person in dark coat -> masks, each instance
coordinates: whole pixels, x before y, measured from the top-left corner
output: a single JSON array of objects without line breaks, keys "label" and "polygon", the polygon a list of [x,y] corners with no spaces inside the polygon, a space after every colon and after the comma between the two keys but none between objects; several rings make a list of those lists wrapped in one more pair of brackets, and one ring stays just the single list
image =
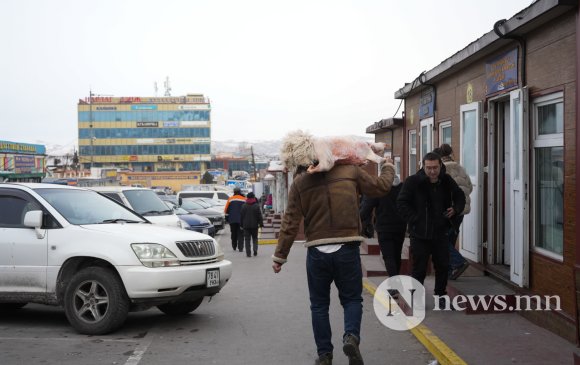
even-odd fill
[{"label": "person in dark coat", "polygon": [[253,255],[257,257],[258,243],[258,228],[263,228],[263,220],[261,211],[257,200],[253,192],[247,193],[247,198],[245,203],[241,209],[241,224],[243,229],[243,233],[247,257],[251,257],[250,240],[253,242]]},{"label": "person in dark coat", "polygon": [[229,198],[224,208],[224,212],[226,215],[226,219],[230,226],[231,234],[231,239],[232,245],[234,252],[237,248],[241,253],[243,250],[243,236],[241,222],[241,209],[244,204],[246,200],[242,193],[240,188],[236,187],[234,190],[234,195]]},{"label": "person in dark coat", "polygon": [[[379,245],[388,275],[391,277],[399,275],[401,264],[401,254],[406,232],[406,222],[398,213],[396,201],[402,186],[398,177],[396,175],[389,193],[379,198],[375,198],[364,196],[362,201],[360,214],[363,227],[374,227],[377,233]],[[365,232],[368,238],[372,238],[372,232]],[[372,222],[373,215],[374,210],[374,226]]]},{"label": "person in dark coat", "polygon": [[437,153],[429,152],[423,159],[423,167],[414,175],[407,178],[397,199],[397,205],[400,213],[408,223],[411,243],[412,265],[412,277],[423,284],[426,274],[429,256],[432,256],[435,272],[435,293],[441,302],[446,294],[449,261],[448,240],[449,227],[452,223],[451,219],[457,214],[463,212],[465,204],[465,195],[453,178],[446,173],[445,166]]}]

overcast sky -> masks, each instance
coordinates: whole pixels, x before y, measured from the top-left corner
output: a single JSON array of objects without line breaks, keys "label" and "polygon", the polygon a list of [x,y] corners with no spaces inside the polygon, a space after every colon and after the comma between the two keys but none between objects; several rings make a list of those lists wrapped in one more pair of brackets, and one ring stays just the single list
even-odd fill
[{"label": "overcast sky", "polygon": [[0,31],[1,37],[0,140],[31,143],[77,144],[77,101],[90,93],[117,96],[155,96],[154,83],[159,83],[158,95],[164,95],[163,80],[169,76],[173,97],[200,92],[210,98],[212,107],[212,140],[265,140],[282,138],[288,131],[300,128],[317,135],[365,135],[365,127],[381,119],[393,117],[400,101],[393,98],[395,91],[491,30],[495,21],[512,16],[533,2],[529,0],[409,0],[399,1],[377,0],[162,0],[98,0],[2,0],[0,4]]}]

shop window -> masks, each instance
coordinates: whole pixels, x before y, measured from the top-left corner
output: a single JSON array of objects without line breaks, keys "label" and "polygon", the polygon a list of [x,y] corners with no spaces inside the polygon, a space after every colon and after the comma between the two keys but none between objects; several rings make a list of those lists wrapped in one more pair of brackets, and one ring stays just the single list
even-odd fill
[{"label": "shop window", "polygon": [[561,259],[563,251],[564,199],[564,155],[563,132],[564,128],[563,107],[563,93],[557,93],[536,99],[533,103],[534,143],[533,159],[534,189],[533,213],[534,221],[534,245],[537,251],[553,257]]},{"label": "shop window", "polygon": [[452,137],[452,132],[451,121],[447,121],[439,124],[439,146],[443,144],[447,144],[451,145]]}]

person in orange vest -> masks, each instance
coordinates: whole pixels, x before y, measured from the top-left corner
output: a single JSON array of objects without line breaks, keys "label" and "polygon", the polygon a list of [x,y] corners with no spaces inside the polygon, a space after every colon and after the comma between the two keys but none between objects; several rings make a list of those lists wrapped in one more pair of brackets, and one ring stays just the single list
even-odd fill
[{"label": "person in orange vest", "polygon": [[241,192],[241,188],[237,187],[234,190],[234,195],[229,198],[224,208],[224,212],[226,215],[226,221],[230,224],[232,248],[235,252],[236,248],[239,252],[243,252],[243,247],[244,247],[242,230],[241,223],[241,210],[246,201],[246,199]]}]

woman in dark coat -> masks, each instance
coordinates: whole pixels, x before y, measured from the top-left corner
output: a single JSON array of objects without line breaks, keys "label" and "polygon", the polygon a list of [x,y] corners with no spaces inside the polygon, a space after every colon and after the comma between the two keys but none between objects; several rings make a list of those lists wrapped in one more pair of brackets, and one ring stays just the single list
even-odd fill
[{"label": "woman in dark coat", "polygon": [[260,208],[257,200],[253,192],[249,192],[246,201],[241,210],[241,223],[243,231],[245,246],[247,257],[251,257],[250,242],[250,238],[253,242],[253,255],[256,256],[258,247],[258,228],[263,226],[263,220]]}]

